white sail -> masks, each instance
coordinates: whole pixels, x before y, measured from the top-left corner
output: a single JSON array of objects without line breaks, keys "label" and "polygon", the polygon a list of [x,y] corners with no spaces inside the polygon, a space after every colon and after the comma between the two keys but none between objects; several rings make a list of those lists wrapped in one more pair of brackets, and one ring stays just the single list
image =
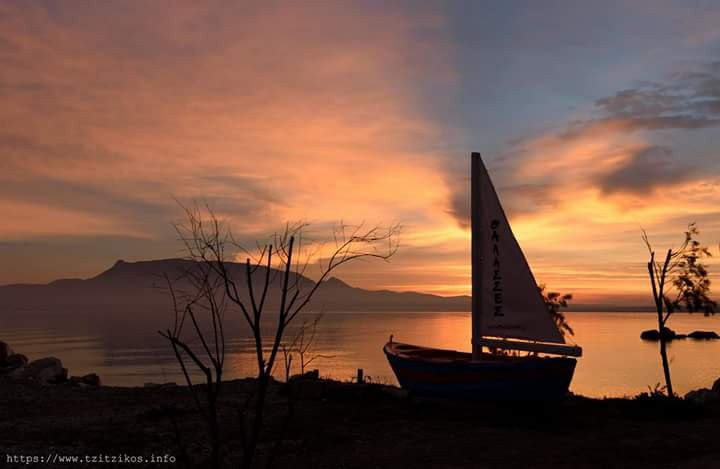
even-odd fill
[{"label": "white sail", "polygon": [[512,231],[489,176],[478,154],[473,154],[473,161],[473,232],[473,276],[480,276],[474,279],[473,338],[478,344],[483,337],[496,337],[565,344],[563,336],[559,331],[547,309],[525,257]]}]

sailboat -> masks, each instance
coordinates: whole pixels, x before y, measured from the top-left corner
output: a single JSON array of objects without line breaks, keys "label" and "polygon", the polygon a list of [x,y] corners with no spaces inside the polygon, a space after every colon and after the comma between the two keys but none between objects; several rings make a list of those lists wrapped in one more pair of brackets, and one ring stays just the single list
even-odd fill
[{"label": "sailboat", "polygon": [[576,366],[576,357],[583,355],[580,346],[566,343],[546,305],[525,257],[512,231],[490,178],[479,153],[471,153],[471,197],[472,325],[472,353],[432,348],[395,342],[392,335],[383,350],[401,386],[411,392],[421,394],[459,395],[476,398],[497,399],[556,399],[566,395]]}]

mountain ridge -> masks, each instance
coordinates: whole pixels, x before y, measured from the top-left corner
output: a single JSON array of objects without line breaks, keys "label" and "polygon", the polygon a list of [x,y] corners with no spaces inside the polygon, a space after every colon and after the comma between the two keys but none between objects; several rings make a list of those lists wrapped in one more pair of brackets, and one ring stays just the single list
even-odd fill
[{"label": "mountain ridge", "polygon": [[[164,288],[166,284],[165,275],[183,287],[182,273],[197,265],[194,261],[177,258],[128,262],[120,259],[109,268],[92,277],[84,279],[70,278],[58,279],[45,284],[13,284],[0,286],[0,303],[10,307],[25,309],[36,307],[60,306],[68,307],[116,304],[121,305],[139,305],[156,306],[169,299],[169,294]],[[395,311],[399,310],[434,311],[469,311],[470,296],[444,297],[425,293],[411,292],[395,292],[387,290],[367,290],[351,286],[337,277],[330,277],[325,281],[308,306],[312,309],[336,311]],[[248,298],[244,263],[226,262],[226,268],[236,279],[240,294],[244,299]],[[281,275],[271,275],[271,286],[268,298],[268,305],[273,306],[274,294],[280,291]],[[253,274],[254,289],[258,289],[264,280],[265,267],[261,266]],[[301,275],[299,281],[303,291],[307,291],[314,281]],[[278,270],[272,269],[274,273],[280,274]]]},{"label": "mountain ridge", "polygon": [[[196,265],[195,261],[179,258],[168,258],[128,262],[120,259],[107,269],[87,279],[71,278],[62,278],[43,284],[12,284],[0,286],[0,305],[16,309],[47,308],[52,305],[65,306],[89,306],[126,305],[135,303],[139,305],[158,306],[169,297],[166,286],[165,274],[176,282],[182,277],[182,273]],[[333,276],[324,281],[313,300],[308,306],[312,309],[335,311],[425,311],[469,312],[471,305],[471,297],[467,295],[446,296],[410,291],[399,292],[386,289],[372,290],[352,286],[338,277]],[[614,311],[637,312],[652,311],[652,305],[631,306],[608,304],[571,304],[568,311]],[[245,290],[245,263],[226,262],[227,269],[235,277]],[[253,275],[255,289],[259,287],[264,279],[265,267],[260,266]],[[314,281],[302,275],[300,281],[306,289]],[[272,275],[274,281],[271,286],[279,291],[280,275]]]}]

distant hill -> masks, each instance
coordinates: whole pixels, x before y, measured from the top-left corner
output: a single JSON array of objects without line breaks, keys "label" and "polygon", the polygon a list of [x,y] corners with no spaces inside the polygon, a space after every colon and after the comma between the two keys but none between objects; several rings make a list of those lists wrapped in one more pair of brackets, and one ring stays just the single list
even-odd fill
[{"label": "distant hill", "polygon": [[[174,287],[179,291],[191,291],[190,283],[183,279],[183,273],[196,267],[193,261],[178,259],[133,262],[117,261],[112,267],[96,276],[88,279],[61,279],[45,284],[15,284],[0,287],[0,310],[13,311],[52,311],[95,310],[97,314],[108,313],[128,314],[131,310],[155,311],[166,316],[171,307],[171,299],[166,287],[165,276],[173,280]],[[344,311],[470,311],[470,296],[443,297],[424,293],[367,290],[353,287],[339,279],[333,277],[323,283],[307,310]],[[226,263],[226,268],[236,280],[241,298],[249,299],[244,264]],[[271,269],[270,276],[272,280],[267,303],[268,310],[277,309],[282,277],[277,270]],[[266,276],[266,269],[262,267],[256,270],[252,277],[257,292]],[[309,278],[299,276],[298,281],[304,293],[314,284]]]},{"label": "distant hill", "polygon": [[[176,289],[182,292],[191,290],[190,285],[182,279],[183,273],[197,266],[193,261],[181,259],[167,259],[135,262],[117,261],[111,268],[90,279],[61,279],[45,284],[19,284],[0,286],[0,311],[90,311],[96,314],[129,314],[133,311],[157,311],[158,315],[167,315],[171,308],[171,299],[166,287],[165,275],[172,280]],[[463,312],[470,311],[471,300],[470,296],[457,296],[447,297],[415,292],[397,292],[386,290],[368,290],[354,287],[337,278],[331,277],[322,286],[306,310],[370,312],[377,311],[434,311]],[[653,310],[651,305],[639,305],[591,304],[571,303],[569,311],[637,312]],[[239,283],[237,287],[242,298],[248,300],[244,263],[226,263],[226,268]],[[272,270],[270,275],[272,280],[267,303],[268,311],[279,309],[278,301],[282,277],[278,271]],[[253,273],[254,286],[258,292],[267,271],[262,266]],[[298,281],[305,292],[314,284],[311,279],[301,276]]]}]

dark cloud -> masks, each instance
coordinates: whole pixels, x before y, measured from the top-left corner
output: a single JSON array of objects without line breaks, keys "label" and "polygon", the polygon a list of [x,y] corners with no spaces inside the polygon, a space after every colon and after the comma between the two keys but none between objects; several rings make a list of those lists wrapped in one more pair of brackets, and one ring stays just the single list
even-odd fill
[{"label": "dark cloud", "polygon": [[[594,105],[599,115],[594,119],[575,120],[569,123],[565,129],[557,135],[559,139],[570,140],[586,137],[592,133],[672,130],[693,130],[720,126],[720,65],[720,61],[701,65],[695,70],[675,73],[664,83],[646,81],[641,83],[637,87],[622,90],[612,95],[595,100]],[[533,139],[519,136],[507,143],[512,146],[522,145]]]},{"label": "dark cloud", "polygon": [[111,184],[97,185],[90,182],[74,182],[42,177],[35,176],[19,180],[5,180],[0,176],[0,200],[14,201],[59,209],[92,214],[99,216],[111,214],[114,218],[125,221],[136,227],[141,227],[148,232],[158,232],[157,220],[170,220],[177,210],[172,205],[172,198],[168,195],[167,200],[154,202],[125,190],[119,190]]},{"label": "dark cloud", "polygon": [[720,125],[720,67],[715,61],[691,71],[676,73],[665,83],[646,82],[635,88],[622,90],[613,95],[596,100],[595,105],[604,115],[601,119],[585,123],[617,121],[618,120],[631,130],[696,129],[716,126]]},{"label": "dark cloud", "polygon": [[[673,74],[666,83],[649,82],[632,89],[622,90],[614,95],[597,100],[594,105],[605,115],[599,119],[577,123],[573,133],[582,133],[602,124],[611,127],[615,126],[618,132],[637,131],[641,130],[652,131],[672,129],[685,130],[703,129],[720,125],[720,62],[712,62],[694,70]],[[669,148],[662,146],[648,146],[633,152],[630,158],[614,171],[601,177],[598,182],[603,190],[608,193],[621,191],[644,193],[660,186],[681,183],[694,176],[698,170],[674,156]]]},{"label": "dark cloud", "polygon": [[[720,61],[704,64],[692,70],[676,73],[663,82],[642,82],[636,86],[599,99],[594,102],[595,118],[570,121],[561,130],[542,136],[520,136],[507,142],[509,149],[505,156],[505,165],[491,172],[509,215],[551,209],[556,205],[554,189],[562,186],[566,171],[584,174],[586,184],[599,187],[605,194],[622,192],[645,194],[660,187],[682,183],[700,174],[700,167],[705,171],[717,171],[718,161],[700,161],[695,153],[688,158],[681,158],[667,146],[648,144],[638,148],[637,143],[624,143],[615,137],[634,132],[645,131],[652,142],[654,133],[667,130],[693,130],[720,127]],[[587,159],[568,161],[573,152],[582,151],[573,149],[572,145],[598,141],[611,142],[592,158],[623,161],[609,172],[600,170],[581,170]],[[562,171],[540,174],[519,184],[513,179],[513,175],[526,164],[529,158],[544,158],[551,164],[560,153],[566,161],[561,165]],[[468,183],[454,185],[448,209],[461,227],[467,228],[469,223]]]},{"label": "dark cloud", "polygon": [[509,202],[504,204],[505,212],[511,217],[518,214],[524,214],[553,208],[557,205],[552,196],[552,183],[537,183],[533,184],[522,184],[509,186],[500,188],[500,193],[505,195]]},{"label": "dark cloud", "polygon": [[447,213],[454,217],[459,226],[464,229],[470,229],[470,207],[469,192],[470,178],[468,177],[456,179],[457,187],[454,188],[451,193]]},{"label": "dark cloud", "polygon": [[[532,212],[542,209],[552,208],[556,205],[551,195],[552,183],[513,184],[511,175],[501,166],[489,170],[505,212],[509,217]],[[470,177],[454,179],[457,186],[453,190],[447,212],[454,217],[459,226],[464,229],[470,229]]]},{"label": "dark cloud", "polygon": [[256,200],[266,203],[280,204],[283,200],[272,188],[272,181],[268,178],[220,174],[213,175],[204,175],[199,178],[209,183],[224,194],[231,193],[240,194],[240,198]]},{"label": "dark cloud", "polygon": [[650,146],[637,151],[622,165],[611,172],[606,174],[598,181],[600,186],[606,193],[621,192],[629,192],[641,194],[651,191],[656,188],[667,185],[672,185],[686,181],[693,176],[695,172],[694,168],[680,164],[671,158],[672,153],[668,148],[660,146]]},{"label": "dark cloud", "polygon": [[72,143],[51,143],[41,137],[32,137],[9,132],[0,132],[0,170],[6,174],[13,174],[60,171],[75,168],[101,166],[127,161],[127,156],[102,146],[82,142]]},{"label": "dark cloud", "polygon": [[29,137],[0,132],[0,200],[21,202],[27,204],[101,216],[109,215],[149,235],[164,233],[168,225],[182,213],[174,198],[186,204],[196,200],[201,204],[207,204],[216,211],[242,220],[260,217],[269,212],[272,207],[283,204],[281,197],[271,189],[268,178],[237,176],[223,173],[227,168],[205,168],[198,174],[173,175],[175,179],[129,180],[120,172],[116,175],[106,175],[101,178],[63,177],[63,173],[71,169],[84,174],[90,168],[100,168],[122,162],[134,166],[126,154],[83,143],[71,144],[41,142]]},{"label": "dark cloud", "polygon": [[620,91],[613,96],[602,98],[595,101],[595,105],[599,107],[611,115],[618,116],[657,115],[673,109],[679,102],[678,96],[667,94],[656,88],[657,89],[629,89]]}]

